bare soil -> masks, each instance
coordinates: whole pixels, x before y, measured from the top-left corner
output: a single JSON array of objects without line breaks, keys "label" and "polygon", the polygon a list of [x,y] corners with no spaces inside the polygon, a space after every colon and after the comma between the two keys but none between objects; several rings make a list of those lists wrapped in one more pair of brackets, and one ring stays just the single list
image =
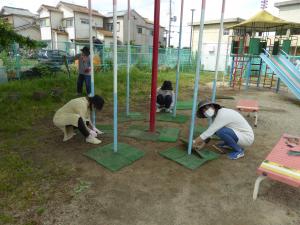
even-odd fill
[{"label": "bare soil", "polygon": [[[219,100],[218,102],[227,107],[234,108],[237,100],[241,98],[257,99],[261,108],[258,120],[258,127],[254,129],[256,137],[254,145],[246,149],[246,154],[244,158],[232,162],[224,154],[217,160],[208,163],[194,171],[189,170],[160,156],[158,152],[173,146],[180,145],[180,143],[164,143],[134,140],[129,138],[119,137],[119,141],[129,144],[145,152],[145,156],[130,166],[113,173],[109,171],[83,155],[87,151],[95,146],[87,144],[79,134],[67,143],[62,143],[62,133],[52,125],[50,120],[43,125],[50,130],[46,137],[41,137],[41,143],[43,147],[38,154],[48,157],[71,166],[76,174],[72,181],[61,185],[62,190],[66,184],[66,190],[72,191],[72,185],[76,186],[80,181],[86,183],[86,188],[69,198],[63,196],[50,199],[45,206],[46,210],[38,220],[40,224],[49,225],[170,225],[293,225],[300,225],[300,190],[274,181],[266,180],[262,182],[258,200],[252,201],[252,195],[256,174],[256,169],[271,150],[284,132],[300,136],[300,103],[284,90],[279,95],[268,89],[257,89],[252,87],[247,91],[218,90],[218,95],[234,96],[236,100]],[[104,112],[98,115],[98,124],[112,123],[112,116],[111,107],[106,106]],[[180,127],[182,136],[187,136],[190,121],[182,125],[158,122],[157,125]],[[120,131],[131,124],[147,124],[147,122],[128,122],[119,124]],[[112,137],[104,134],[102,146],[112,142]],[[136,111],[147,111],[148,102],[139,107],[133,106]],[[200,92],[200,97],[210,94],[210,90],[205,89]],[[253,117],[246,117],[252,126],[254,121]],[[192,91],[188,94],[179,97],[188,99]],[[190,110],[177,112],[190,115]]]}]

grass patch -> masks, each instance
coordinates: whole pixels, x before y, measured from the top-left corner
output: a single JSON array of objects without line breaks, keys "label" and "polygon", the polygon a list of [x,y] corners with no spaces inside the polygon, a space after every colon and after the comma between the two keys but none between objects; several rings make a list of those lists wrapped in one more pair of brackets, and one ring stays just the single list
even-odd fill
[{"label": "grass patch", "polygon": [[[64,159],[59,160],[50,158],[37,159],[31,157],[43,146],[43,137],[46,138],[47,130],[39,130],[39,124],[45,119],[49,122],[57,109],[70,100],[76,97],[76,86],[77,76],[72,75],[70,79],[65,73],[58,73],[57,75],[49,77],[45,77],[28,80],[13,81],[0,85],[0,158],[0,224],[21,224],[13,216],[15,211],[25,211],[31,210],[38,216],[43,214],[48,209],[44,208],[46,202],[54,198],[61,199],[60,193],[63,196],[74,193],[74,187],[63,187],[72,177],[74,173],[70,167],[64,165]],[[144,101],[149,99],[151,87],[151,73],[132,67],[131,72],[131,101]],[[103,96],[106,102],[105,107],[112,107],[113,95],[113,73],[110,71],[95,74],[95,93]],[[120,68],[118,75],[118,99],[120,105],[125,105],[126,81],[126,68]],[[181,73],[180,84],[180,93],[192,88],[194,83],[194,73]],[[159,72],[158,81],[158,87],[165,80],[172,80],[174,88],[176,71],[170,71],[166,72]],[[59,88],[63,90],[63,94],[59,97],[51,96],[53,88]],[[41,100],[34,100],[33,95],[37,91],[47,93]],[[211,81],[212,73],[204,73],[200,82],[206,82]],[[75,189],[75,193],[80,192],[87,188],[86,184],[82,183]]]}]

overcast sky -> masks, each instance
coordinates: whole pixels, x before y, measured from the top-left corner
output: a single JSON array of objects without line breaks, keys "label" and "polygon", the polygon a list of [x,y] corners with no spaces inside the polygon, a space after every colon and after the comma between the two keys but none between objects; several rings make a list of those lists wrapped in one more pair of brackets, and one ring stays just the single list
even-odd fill
[{"label": "overcast sky", "polygon": [[[253,15],[260,10],[260,4],[261,0],[226,0],[225,13],[225,18],[230,18],[239,17],[246,19]],[[201,0],[184,0],[184,6],[182,46],[189,46],[190,30],[187,24],[191,22],[191,13],[190,9],[195,8],[194,21],[200,21],[200,16]],[[0,0],[0,7],[9,6],[29,9],[31,11],[35,13],[41,4],[45,4],[54,6],[60,1],[58,0]],[[153,20],[154,0],[131,0],[131,7],[144,17],[146,17]],[[205,20],[220,19],[221,8],[222,0],[207,0],[205,16]],[[172,0],[172,15],[177,17],[177,22],[173,23],[172,31],[176,31],[172,34],[171,45],[178,46],[178,41],[179,21],[181,0]],[[113,0],[92,0],[92,7],[104,14],[112,11],[112,4]],[[161,0],[160,24],[168,29],[169,7],[169,0]],[[268,6],[267,10],[277,16],[278,16],[278,9],[274,7],[274,3],[283,0],[268,0]],[[117,10],[123,10],[127,9],[127,0],[117,0]],[[88,1],[80,0],[64,0],[67,2],[87,6]]]}]

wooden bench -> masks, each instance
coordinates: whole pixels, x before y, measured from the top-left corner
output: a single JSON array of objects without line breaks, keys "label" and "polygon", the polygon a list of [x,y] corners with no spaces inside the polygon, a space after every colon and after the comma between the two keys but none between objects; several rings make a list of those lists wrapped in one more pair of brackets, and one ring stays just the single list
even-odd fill
[{"label": "wooden bench", "polygon": [[[259,175],[256,180],[254,189],[253,194],[253,199],[255,200],[258,194],[260,183],[263,180],[267,178],[281,182],[289,185],[295,187],[300,187],[300,156],[289,155],[288,152],[291,150],[300,150],[300,137],[293,136],[288,134],[284,134],[257,170],[257,172]],[[291,140],[298,140],[298,144],[295,144],[293,147],[289,144]]]},{"label": "wooden bench", "polygon": [[254,100],[244,99],[242,99],[238,101],[236,107],[239,111],[244,112],[248,112],[248,116],[251,114],[249,113],[254,113],[255,121],[254,126],[257,127],[258,117],[259,106],[258,105],[258,101]]}]

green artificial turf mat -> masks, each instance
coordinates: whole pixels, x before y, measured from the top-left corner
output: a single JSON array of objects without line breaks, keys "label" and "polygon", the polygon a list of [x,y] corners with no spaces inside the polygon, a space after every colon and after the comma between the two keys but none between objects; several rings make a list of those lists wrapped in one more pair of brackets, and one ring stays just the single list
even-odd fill
[{"label": "green artificial turf mat", "polygon": [[184,115],[177,114],[174,118],[172,113],[158,113],[156,117],[158,121],[172,122],[177,123],[185,123],[189,118],[188,116]]},{"label": "green artificial turf mat", "polygon": [[126,113],[121,113],[119,114],[119,118],[118,118],[120,122],[133,121],[145,120],[145,115],[142,114],[138,112],[130,112],[128,116],[127,117]]},{"label": "green artificial turf mat", "polygon": [[187,110],[192,109],[193,104],[193,100],[189,100],[191,101],[178,101],[177,104],[176,109],[179,110]]},{"label": "green artificial turf mat", "polygon": [[128,165],[132,164],[135,161],[143,157],[144,153],[144,152],[126,144],[122,143],[118,143],[118,150],[117,152],[113,152],[113,144],[109,144],[101,147],[95,148],[90,150],[84,154],[95,161],[111,171],[117,171]]},{"label": "green artificial turf mat", "polygon": [[112,134],[113,132],[113,125],[109,124],[104,124],[102,125],[96,125],[97,129],[98,129],[103,132],[105,133],[103,134]]},{"label": "green artificial turf mat", "polygon": [[178,163],[187,168],[193,170],[199,167],[204,164],[207,160],[198,156],[196,156],[192,154],[190,155],[185,151],[176,147],[173,147],[159,153],[162,155],[162,156],[167,158]]}]

